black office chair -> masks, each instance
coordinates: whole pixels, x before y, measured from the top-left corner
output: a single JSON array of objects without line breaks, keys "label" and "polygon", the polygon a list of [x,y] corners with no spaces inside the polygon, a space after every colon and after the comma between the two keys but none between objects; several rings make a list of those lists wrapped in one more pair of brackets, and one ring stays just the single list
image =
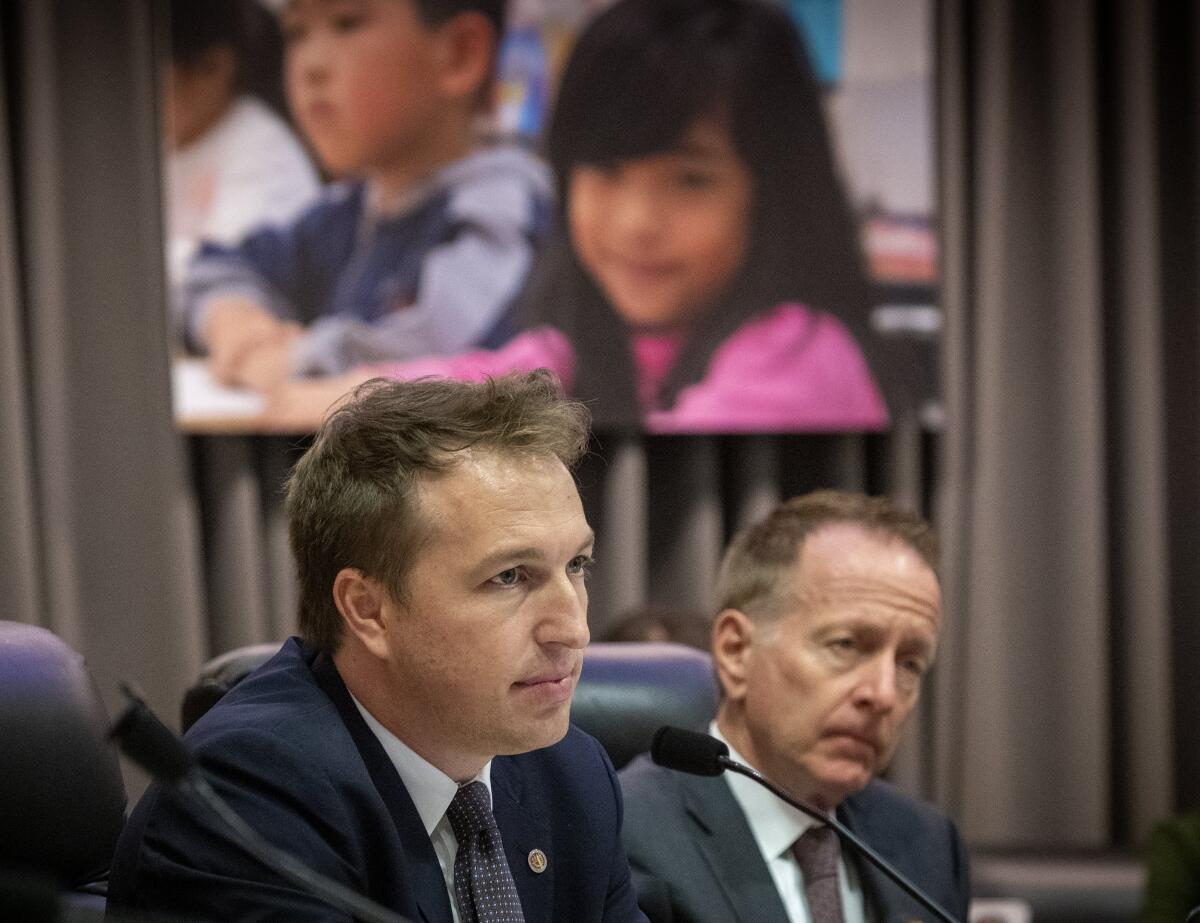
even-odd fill
[{"label": "black office chair", "polygon": [[[717,687],[709,655],[693,648],[673,643],[634,643],[594,643],[586,649],[582,674],[575,694],[571,714],[572,721],[601,742],[618,769],[635,756],[649,749],[654,732],[665,723],[696,730],[705,730],[717,707]],[[277,643],[241,647],[211,660],[203,667],[196,683],[186,692],[181,709],[181,726],[185,731],[234,686],[277,651]]]},{"label": "black office chair", "polygon": [[186,690],[181,705],[180,721],[181,733],[184,733],[222,697],[250,673],[264,663],[279,650],[281,644],[272,642],[240,647],[220,655],[210,660],[202,667],[196,682]]},{"label": "black office chair", "polygon": [[21,919],[36,919],[34,907],[65,905],[93,911],[103,910],[106,875],[125,820],[125,791],[116,752],[107,740],[108,718],[82,657],[49,631],[22,623],[0,621],[0,917],[11,920],[18,904]]}]

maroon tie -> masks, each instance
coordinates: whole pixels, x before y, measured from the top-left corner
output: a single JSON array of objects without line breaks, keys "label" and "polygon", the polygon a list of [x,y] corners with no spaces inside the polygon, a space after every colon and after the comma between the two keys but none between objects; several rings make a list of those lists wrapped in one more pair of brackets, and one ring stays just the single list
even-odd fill
[{"label": "maroon tie", "polygon": [[792,850],[801,870],[808,906],[813,923],[844,923],[838,876],[840,848],[836,832],[827,826],[815,826],[806,831],[793,845]]},{"label": "maroon tie", "polygon": [[522,908],[512,875],[506,859],[499,829],[492,812],[488,789],[483,782],[475,781],[458,788],[447,812],[458,845],[454,865],[454,887],[461,923],[524,923]]}]

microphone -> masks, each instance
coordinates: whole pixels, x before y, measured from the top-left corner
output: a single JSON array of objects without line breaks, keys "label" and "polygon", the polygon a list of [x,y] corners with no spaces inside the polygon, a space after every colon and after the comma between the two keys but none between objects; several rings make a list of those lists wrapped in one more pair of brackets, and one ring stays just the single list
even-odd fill
[{"label": "microphone", "polygon": [[707,734],[664,725],[655,733],[651,747],[651,758],[657,764],[669,769],[702,776],[716,776],[727,770],[746,776],[766,788],[789,805],[834,830],[842,842],[848,844],[912,897],[945,923],[960,923],[834,817],[804,803],[751,767],[729,758],[726,744]]},{"label": "microphone", "polygon": [[651,757],[655,763],[670,769],[700,776],[719,776],[727,767],[721,762],[722,756],[728,761],[729,747],[721,741],[707,734],[664,725],[654,735],[651,746]]},{"label": "microphone", "polygon": [[155,780],[197,797],[222,819],[237,843],[259,860],[298,888],[365,923],[413,923],[409,919],[382,906],[338,882],[315,871],[286,851],[269,842],[248,825],[212,787],[183,741],[156,717],[139,694],[123,683],[120,688],[130,703],[112,726],[109,735],[125,755],[145,769]]}]

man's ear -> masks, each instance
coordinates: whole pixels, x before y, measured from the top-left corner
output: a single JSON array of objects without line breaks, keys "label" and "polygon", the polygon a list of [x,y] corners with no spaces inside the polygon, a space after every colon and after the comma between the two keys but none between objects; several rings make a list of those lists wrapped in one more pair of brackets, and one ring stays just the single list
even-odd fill
[{"label": "man's ear", "polygon": [[735,609],[725,609],[718,614],[713,622],[712,641],[712,658],[727,701],[737,701],[744,697],[748,672],[748,660],[753,646],[754,624],[743,611]]},{"label": "man's ear", "polygon": [[464,98],[480,93],[493,77],[497,53],[498,37],[490,19],[479,11],[463,11],[439,26],[441,89],[449,97]]},{"label": "man's ear", "polygon": [[357,641],[361,647],[373,656],[384,659],[388,656],[387,636],[392,607],[390,603],[390,596],[379,582],[354,568],[343,568],[335,578],[332,591],[335,604],[342,618],[346,634]]}]

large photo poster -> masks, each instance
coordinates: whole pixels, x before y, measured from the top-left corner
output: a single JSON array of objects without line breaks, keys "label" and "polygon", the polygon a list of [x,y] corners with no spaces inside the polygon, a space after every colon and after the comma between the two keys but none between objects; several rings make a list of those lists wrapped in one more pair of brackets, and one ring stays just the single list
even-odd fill
[{"label": "large photo poster", "polygon": [[[940,425],[936,360],[939,331],[931,121],[931,13],[928,0],[617,0],[513,0],[489,50],[482,17],[403,23],[379,0],[342,4],[204,2],[175,0],[167,117],[169,253],[180,353],[193,355],[188,374],[250,397],[254,425],[269,430],[313,427],[336,398],[372,376],[446,375],[474,378],[545,366],[592,409],[598,425],[669,434],[885,430],[900,414]],[[190,87],[223,60],[213,49],[228,48],[233,103],[207,132],[189,129]],[[450,35],[483,63],[439,78],[414,50]],[[244,81],[248,40],[261,74],[271,25],[279,26],[276,102]],[[221,10],[243,30],[226,41],[216,23]],[[455,143],[455,117],[472,129],[471,144]],[[250,190],[227,195],[219,187],[235,176]]]}]

